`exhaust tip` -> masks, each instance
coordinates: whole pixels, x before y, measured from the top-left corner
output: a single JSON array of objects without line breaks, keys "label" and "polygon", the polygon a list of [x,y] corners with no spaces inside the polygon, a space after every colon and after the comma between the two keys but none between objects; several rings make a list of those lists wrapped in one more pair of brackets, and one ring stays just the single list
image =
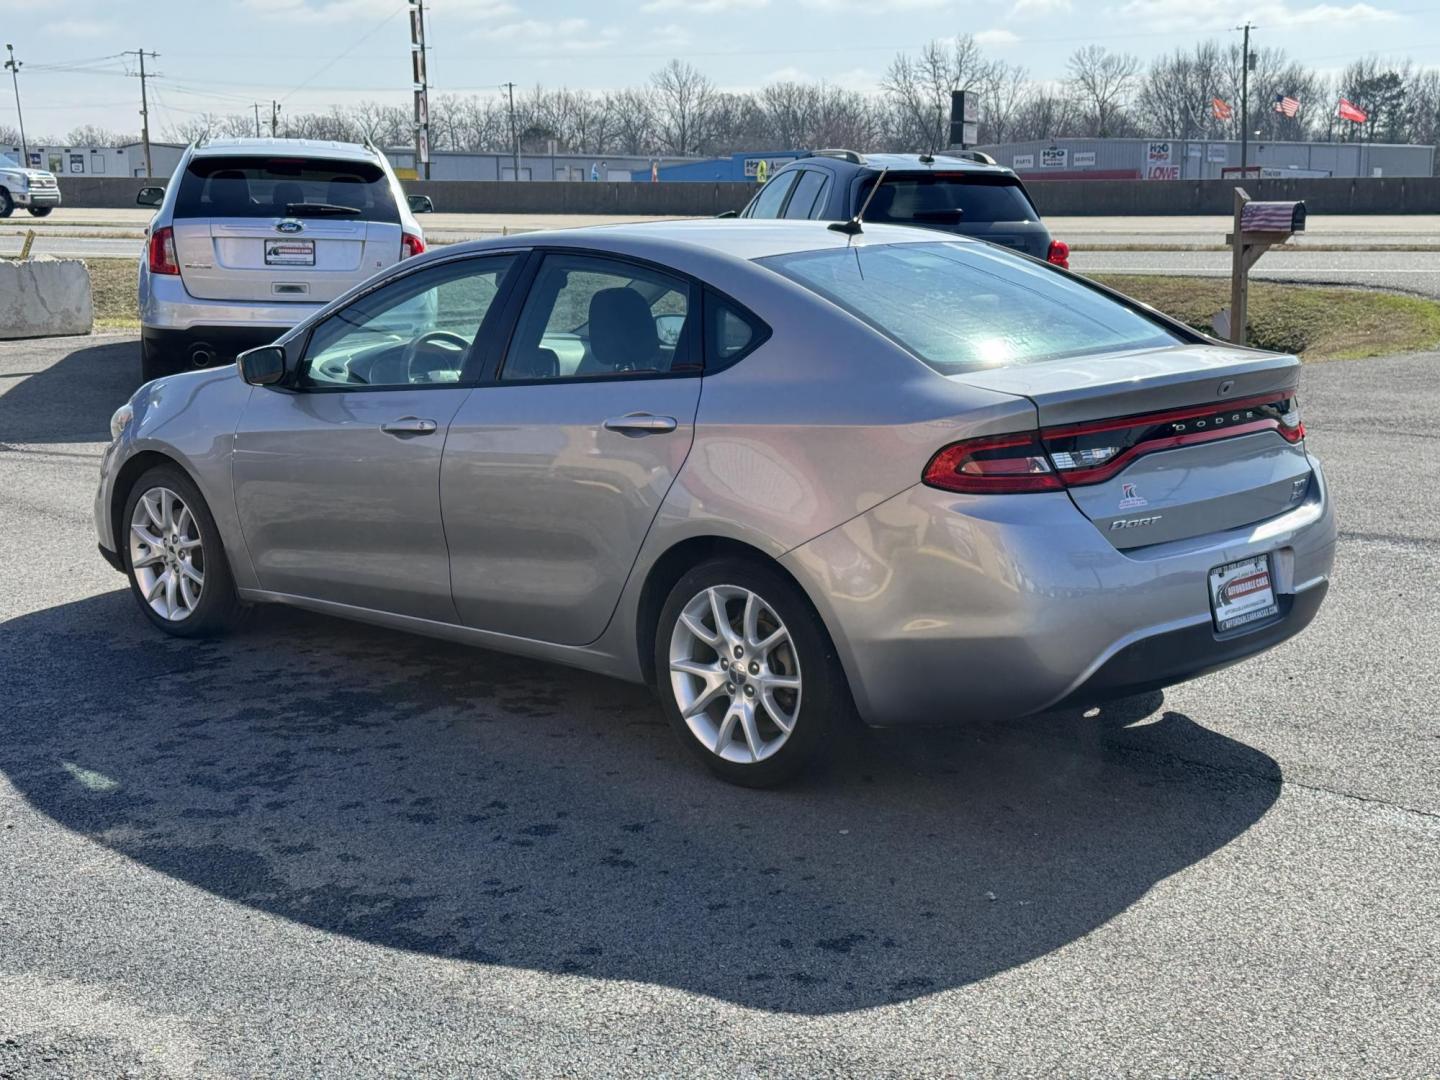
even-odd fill
[{"label": "exhaust tip", "polygon": [[197,367],[205,367],[214,364],[217,358],[214,348],[206,343],[200,343],[191,347],[189,354],[190,362]]}]

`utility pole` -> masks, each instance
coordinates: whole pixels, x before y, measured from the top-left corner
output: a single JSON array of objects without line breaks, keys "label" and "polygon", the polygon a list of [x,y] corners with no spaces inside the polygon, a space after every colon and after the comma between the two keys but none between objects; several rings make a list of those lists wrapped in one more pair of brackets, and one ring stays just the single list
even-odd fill
[{"label": "utility pole", "polygon": [[18,84],[18,72],[23,64],[14,58],[13,45],[7,43],[6,47],[9,56],[4,66],[11,71],[16,103],[17,116],[20,130],[22,146],[22,167],[29,168],[28,147],[25,136]]},{"label": "utility pole", "polygon": [[1247,22],[1243,27],[1242,65],[1241,126],[1241,178],[1245,179],[1248,163],[1248,76],[1251,69],[1251,55],[1249,47],[1250,33],[1252,25]]},{"label": "utility pole", "polygon": [[519,182],[521,178],[518,136],[516,127],[513,92],[515,84],[511,81],[501,86],[508,91],[509,107],[509,122],[511,134],[514,175],[514,181]]},{"label": "utility pole", "polygon": [[282,106],[276,101],[272,99],[271,106],[271,116],[270,125],[272,138],[278,137],[278,116]]},{"label": "utility pole", "polygon": [[259,110],[262,103],[253,103],[255,122],[255,131],[257,139],[262,136],[261,125]]},{"label": "utility pole", "polygon": [[[156,72],[147,73],[145,69],[146,51],[142,48],[138,50],[126,51],[122,55],[137,55],[139,62],[139,71],[137,76],[140,80],[142,104],[140,112],[142,119],[142,139],[144,148],[146,177],[154,176],[148,120],[147,79],[157,77]],[[147,54],[151,60],[158,58],[158,54],[152,51]]]},{"label": "utility pole", "polygon": [[425,180],[431,180],[430,151],[430,129],[428,103],[428,80],[425,35],[424,0],[410,0],[411,48],[414,102],[415,150],[416,166]]}]

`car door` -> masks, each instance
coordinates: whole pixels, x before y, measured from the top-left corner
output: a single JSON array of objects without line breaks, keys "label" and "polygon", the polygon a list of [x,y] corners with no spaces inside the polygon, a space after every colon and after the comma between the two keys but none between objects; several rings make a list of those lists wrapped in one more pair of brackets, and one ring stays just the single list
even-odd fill
[{"label": "car door", "polygon": [[653,267],[589,253],[552,251],[532,256],[532,277],[501,368],[466,400],[453,420],[439,479],[455,604],[462,623],[483,630],[571,645],[592,642],[608,624],[639,548],[690,447],[701,382],[697,295],[692,282]]},{"label": "car door", "polygon": [[482,370],[516,257],[496,255],[449,260],[405,275],[356,300],[314,327],[292,379],[282,389],[256,388],[236,429],[232,461],[234,492],[243,535],[263,590],[434,620],[455,621],[439,495],[442,450],[448,426]]}]

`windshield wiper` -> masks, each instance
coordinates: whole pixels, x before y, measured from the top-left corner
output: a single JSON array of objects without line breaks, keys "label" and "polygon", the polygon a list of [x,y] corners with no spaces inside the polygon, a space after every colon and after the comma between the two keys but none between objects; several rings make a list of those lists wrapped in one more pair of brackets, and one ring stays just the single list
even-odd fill
[{"label": "windshield wiper", "polygon": [[360,216],[362,211],[353,207],[326,203],[308,202],[288,203],[285,209],[287,216],[302,215],[315,215]]}]

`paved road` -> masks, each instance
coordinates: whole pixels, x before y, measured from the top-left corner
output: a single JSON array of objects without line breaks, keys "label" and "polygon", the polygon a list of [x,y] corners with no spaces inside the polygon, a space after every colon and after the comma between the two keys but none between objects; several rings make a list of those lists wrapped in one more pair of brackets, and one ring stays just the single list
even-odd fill
[{"label": "paved road", "polygon": [[790,791],[747,793],[708,780],[675,744],[644,691],[584,674],[279,610],[260,610],[238,637],[186,645],[153,634],[94,549],[88,509],[107,415],[137,378],[133,339],[0,344],[0,686],[0,1076],[897,1076],[974,1074],[1423,1076],[1440,1072],[1440,731],[1440,502],[1426,472],[1440,403],[1439,354],[1310,367],[1303,394],[1314,448],[1327,458],[1344,528],[1330,601],[1308,633],[1264,658],[1170,691],[1081,715],[844,741],[829,766]]}]

